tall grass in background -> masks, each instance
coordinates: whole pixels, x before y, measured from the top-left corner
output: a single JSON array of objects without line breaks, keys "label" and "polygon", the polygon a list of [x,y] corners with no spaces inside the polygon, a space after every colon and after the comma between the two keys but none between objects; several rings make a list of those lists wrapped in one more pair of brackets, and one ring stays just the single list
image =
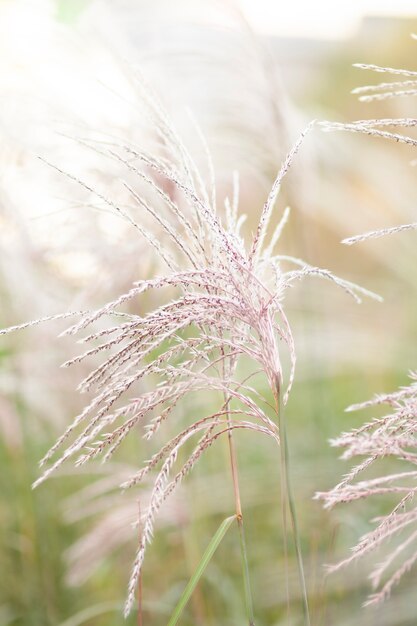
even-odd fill
[{"label": "tall grass in background", "polygon": [[[410,372],[411,385],[402,387],[399,391],[376,395],[372,400],[350,406],[346,411],[350,411],[385,405],[391,411],[382,417],[376,417],[369,422],[332,440],[332,445],[344,449],[342,459],[364,458],[345,475],[333,489],[325,493],[318,493],[317,497],[324,500],[326,508],[331,508],[340,503],[347,503],[371,497],[393,495],[397,500],[390,512],[374,519],[375,527],[363,535],[353,549],[351,555],[329,569],[335,571],[386,546],[388,553],[373,569],[371,579],[374,592],[368,599],[365,606],[377,604],[389,597],[393,589],[400,581],[403,575],[410,571],[417,560],[417,509],[413,502],[416,490],[417,471],[413,468],[417,465],[416,445],[417,393],[416,372]],[[402,77],[399,82],[383,82],[379,84],[356,88],[353,93],[360,94],[360,100],[366,102],[378,101],[405,96],[417,96],[417,71],[362,64],[357,64],[359,68]],[[327,124],[325,130],[338,130],[363,133],[370,136],[392,140],[417,147],[417,139],[391,130],[392,128],[411,129],[417,127],[417,118],[388,118],[363,120],[345,124]],[[352,245],[373,239],[417,229],[417,222],[372,231],[343,240],[343,244]],[[373,467],[386,458],[393,460],[390,465],[383,465],[378,473]]]}]

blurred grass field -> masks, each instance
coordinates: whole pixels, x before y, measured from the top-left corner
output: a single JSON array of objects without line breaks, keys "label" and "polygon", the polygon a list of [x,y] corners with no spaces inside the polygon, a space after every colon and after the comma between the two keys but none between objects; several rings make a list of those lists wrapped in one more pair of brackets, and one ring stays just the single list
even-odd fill
[{"label": "blurred grass field", "polygon": [[[369,591],[368,564],[358,565],[325,579],[324,564],[337,561],[369,526],[366,521],[386,510],[385,499],[325,512],[313,495],[334,485],[348,467],[328,444],[328,439],[364,421],[365,414],[344,414],[345,406],[406,383],[407,371],[416,365],[416,249],[413,232],[387,241],[369,242],[354,250],[339,245],[341,238],[370,229],[404,223],[415,209],[415,170],[410,164],[413,150],[367,137],[333,136],[315,131],[287,179],[277,215],[288,202],[293,210],[282,244],[285,253],[297,255],[382,294],[385,303],[365,302],[359,307],[326,284],[311,281],[294,287],[286,304],[296,341],[298,359],[296,381],[286,411],[293,483],[314,626],[349,625],[408,626],[415,624],[414,599],[417,573],[410,572],[388,604],[373,610],[360,608]],[[124,620],[122,609],[138,536],[131,524],[137,513],[137,493],[119,494],[117,486],[128,471],[152,453],[140,436],[124,445],[109,465],[74,470],[71,466],[33,492],[30,485],[39,475],[38,461],[81,406],[82,399],[74,392],[80,372],[59,371],[59,364],[71,356],[74,346],[55,337],[63,329],[58,322],[0,340],[0,568],[0,626],[112,626],[137,624],[137,615]],[[156,54],[138,46],[136,59],[181,130],[188,145],[198,150],[195,133],[184,121],[181,106],[189,103],[201,123],[213,153],[221,195],[226,193],[234,167],[242,170],[242,209],[249,214],[245,227],[250,233],[279,164],[299,128],[311,118],[345,119],[416,115],[412,100],[362,105],[348,92],[367,78],[350,66],[356,61],[411,67],[417,46],[408,36],[417,30],[417,20],[392,21],[371,36],[365,29],[314,60],[315,82],[286,85],[284,78],[291,73],[291,58],[279,58],[272,42],[266,42],[275,74],[284,76],[278,90],[262,61],[243,77],[234,57],[253,44],[241,25],[235,27],[230,48],[218,32],[219,51],[211,49],[211,29],[190,62],[187,47],[192,25],[170,18],[185,42],[176,62],[167,66],[167,50]],[[24,137],[13,104],[23,93],[6,82],[0,90],[7,95],[2,133],[4,174],[0,180],[0,323],[1,327],[70,308],[99,306],[154,269],[143,247],[126,228],[83,210],[72,211],[68,205],[88,203],[81,193],[33,157],[34,152],[84,170],[112,189],[117,173],[60,139],[49,140],[31,131]],[[214,531],[224,518],[234,513],[227,444],[221,440],[204,457],[165,508],[145,561],[142,585],[144,624],[164,625]],[[279,460],[273,444],[258,437],[239,432],[236,439],[257,626],[301,624],[301,602],[293,545],[285,565],[281,525]],[[245,624],[237,531],[232,527],[219,548],[180,623],[186,625]],[[78,27],[85,40],[98,13],[68,11],[62,2],[56,19],[69,41]],[[120,114],[109,130],[140,141],[146,130],[129,115]],[[177,419],[183,422],[216,400],[200,394]],[[220,51],[227,62],[222,84],[231,83],[223,98],[215,91]],[[206,99],[188,102],[202,73],[208,73]],[[230,100],[234,85],[247,88],[248,96],[240,112]],[[88,50],[100,57],[102,42],[92,28]],[[84,270],[72,261],[76,255],[89,261]],[[287,616],[285,582],[290,589],[291,609]],[[304,57],[304,72],[309,72],[311,58]],[[263,121],[270,125],[270,137],[264,136]],[[82,127],[82,108],[73,116]],[[183,91],[178,86],[186,75],[189,81]],[[58,207],[48,224],[45,216]],[[166,78],[170,89],[160,92]],[[25,102],[34,97],[25,90]],[[51,109],[61,112],[56,100]]]}]

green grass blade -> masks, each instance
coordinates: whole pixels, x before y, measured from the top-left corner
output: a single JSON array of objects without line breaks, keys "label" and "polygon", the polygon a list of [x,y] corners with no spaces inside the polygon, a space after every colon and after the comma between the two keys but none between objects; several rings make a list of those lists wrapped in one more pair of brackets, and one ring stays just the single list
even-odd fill
[{"label": "green grass blade", "polygon": [[207,566],[211,560],[215,552],[230,526],[236,518],[236,515],[226,518],[221,524],[209,543],[195,572],[189,581],[180,598],[169,621],[168,626],[175,626],[177,623],[194,590],[197,585]]}]

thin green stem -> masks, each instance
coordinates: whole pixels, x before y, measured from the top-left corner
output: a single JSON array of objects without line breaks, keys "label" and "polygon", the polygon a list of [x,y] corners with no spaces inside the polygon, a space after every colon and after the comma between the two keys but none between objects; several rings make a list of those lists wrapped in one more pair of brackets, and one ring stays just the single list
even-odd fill
[{"label": "thin green stem", "polygon": [[289,472],[289,453],[285,419],[284,415],[280,381],[277,381],[275,392],[274,391],[278,417],[278,422],[280,438],[281,460],[281,474],[285,489],[291,521],[294,539],[300,583],[303,601],[304,618],[306,626],[311,626],[308,601],[301,547],[295,505],[292,490]]},{"label": "thin green stem", "polygon": [[[138,579],[138,588],[137,593],[138,603],[137,626],[143,626],[143,605],[142,582],[142,572],[140,572]],[[143,531],[142,527],[141,506],[140,501],[139,500],[138,509],[139,531],[139,539],[140,541]]]},{"label": "thin green stem", "polygon": [[237,520],[239,531],[241,553],[243,576],[246,609],[248,620],[249,626],[255,626],[252,596],[248,562],[244,529],[243,520],[238,518]]},{"label": "thin green stem", "polygon": [[[241,502],[236,453],[232,431],[229,430],[228,435],[231,469],[235,501],[236,518],[239,532],[242,570],[246,611],[249,626],[255,626],[252,594],[247,553]],[[230,417],[228,417],[228,422],[231,422]]]},{"label": "thin green stem", "polygon": [[[255,626],[254,615],[253,602],[248,561],[241,501],[237,461],[237,457],[232,428],[232,421],[229,412],[227,414],[227,422],[229,427],[228,436],[229,453],[235,503],[235,511],[239,534],[242,572],[243,580],[246,613],[249,626]],[[230,397],[224,392],[225,407],[228,411],[230,404]],[[226,365],[224,360],[222,364],[224,378],[226,375]],[[229,375],[232,368],[232,362],[229,362]]]},{"label": "thin green stem", "polygon": [[[287,518],[287,504],[288,500],[287,489],[286,466],[284,450],[282,445],[280,445],[280,453],[281,469],[280,476],[281,498],[281,510],[282,522],[283,542],[283,546],[285,570],[285,586],[286,600],[287,618],[289,618],[290,610],[289,574],[288,561],[288,541]],[[279,422],[279,416],[282,412],[278,412],[278,424]],[[279,431],[281,434],[281,427],[279,424]]]}]

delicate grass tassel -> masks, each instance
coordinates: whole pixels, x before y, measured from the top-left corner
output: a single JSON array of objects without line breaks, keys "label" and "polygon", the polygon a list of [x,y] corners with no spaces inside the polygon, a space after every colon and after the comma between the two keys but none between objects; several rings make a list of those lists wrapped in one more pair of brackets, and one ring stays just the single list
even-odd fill
[{"label": "delicate grass tassel", "polygon": [[[176,420],[176,411],[186,399],[198,393],[223,394],[224,405],[198,416],[192,415],[185,425],[178,423],[174,435],[122,483],[122,489],[137,488],[146,480],[151,485],[146,509],[138,520],[142,531],[132,568],[125,607],[126,617],[135,603],[145,554],[153,536],[155,521],[164,503],[189,474],[209,448],[222,436],[228,436],[237,521],[239,530],[244,588],[248,625],[254,626],[253,606],[239,489],[236,456],[231,431],[236,428],[271,437],[277,444],[281,435],[281,454],[284,530],[287,501],[292,522],[304,600],[306,626],[310,624],[299,540],[288,474],[288,453],[282,407],[293,383],[296,356],[291,329],[283,308],[285,293],[296,281],[313,275],[331,281],[360,303],[360,295],[376,297],[373,293],[335,276],[328,270],[315,267],[297,258],[275,254],[275,247],[288,215],[287,210],[265,246],[268,228],[282,182],[311,124],[302,133],[285,158],[262,210],[255,234],[251,241],[245,241],[240,231],[243,215],[238,216],[237,184],[226,226],[205,188],[193,161],[158,106],[155,114],[157,134],[168,139],[167,157],[150,156],[127,145],[79,139],[81,144],[124,167],[137,182],[126,188],[149,217],[149,227],[135,221],[132,207],[127,208],[101,190],[56,166],[51,166],[82,188],[94,199],[130,224],[147,242],[168,268],[167,274],[138,281],[127,291],[95,310],[79,312],[80,319],[61,334],[70,336],[87,333],[81,340],[90,347],[64,363],[65,367],[93,359],[92,368],[78,386],[79,391],[91,393],[90,399],[42,459],[43,473],[34,483],[35,488],[71,459],[79,466],[102,457],[107,462],[130,434],[140,429],[146,441],[152,439],[166,422]],[[270,382],[275,396],[278,424],[270,416],[264,396],[248,384],[249,377],[260,373]],[[138,308],[142,295],[168,290],[160,304],[143,315],[125,311],[128,303]],[[283,398],[279,355],[284,343],[289,353],[291,366]],[[50,319],[67,318],[64,314],[4,329],[3,334]],[[249,375],[242,381],[239,366],[242,361],[251,363]],[[147,196],[150,191],[162,206],[157,213]],[[172,187],[175,192],[172,198],[164,189]],[[180,453],[190,445],[191,449],[185,456]]]}]

